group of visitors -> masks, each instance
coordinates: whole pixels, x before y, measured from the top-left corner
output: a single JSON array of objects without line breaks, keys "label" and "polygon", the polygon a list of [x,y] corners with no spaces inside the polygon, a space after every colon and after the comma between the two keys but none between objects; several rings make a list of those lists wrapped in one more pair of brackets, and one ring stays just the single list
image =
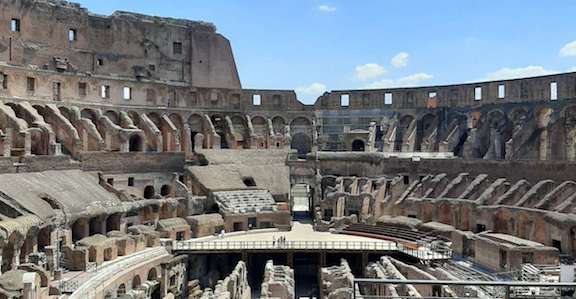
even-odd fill
[{"label": "group of visitors", "polygon": [[285,247],[287,243],[286,242],[286,237],[284,236],[280,236],[277,240],[275,236],[273,236],[273,247],[277,247],[281,248]]}]

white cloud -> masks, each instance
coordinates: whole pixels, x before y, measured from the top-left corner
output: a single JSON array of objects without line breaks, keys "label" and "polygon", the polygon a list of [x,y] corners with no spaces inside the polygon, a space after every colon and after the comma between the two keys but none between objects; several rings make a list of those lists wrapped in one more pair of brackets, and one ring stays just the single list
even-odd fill
[{"label": "white cloud", "polygon": [[321,83],[312,83],[311,85],[298,87],[295,90],[295,91],[300,99],[306,98],[307,99],[315,99],[327,91],[327,86]]},{"label": "white cloud", "polygon": [[369,64],[360,65],[356,67],[355,72],[356,78],[361,81],[372,80],[370,79],[375,79],[384,75],[386,72],[385,68],[380,65],[373,63],[367,63]]},{"label": "white cloud", "polygon": [[420,85],[424,81],[433,79],[432,75],[425,73],[417,73],[408,76],[393,80],[391,79],[384,79],[377,81],[371,83],[366,86],[366,88],[373,89],[388,88],[399,87],[412,87]]},{"label": "white cloud", "polygon": [[559,54],[561,57],[576,56],[576,40],[569,43],[568,43],[561,48]]},{"label": "white cloud", "polygon": [[391,59],[391,63],[393,67],[399,68],[406,67],[408,63],[409,54],[405,52],[401,52],[397,54]]},{"label": "white cloud", "polygon": [[319,7],[318,5],[318,10],[322,12],[329,13],[335,12],[338,9],[334,6],[326,5],[320,5]]},{"label": "white cloud", "polygon": [[547,75],[559,72],[552,70],[548,70],[541,66],[526,66],[528,67],[512,68],[502,68],[494,72],[487,74],[485,78],[481,79],[482,81],[486,80],[489,81],[507,79],[512,79],[539,76]]}]

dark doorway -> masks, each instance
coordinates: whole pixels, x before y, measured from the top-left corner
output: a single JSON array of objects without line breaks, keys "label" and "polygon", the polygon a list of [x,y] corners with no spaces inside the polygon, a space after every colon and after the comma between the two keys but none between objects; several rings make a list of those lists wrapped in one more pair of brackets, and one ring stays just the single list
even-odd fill
[{"label": "dark doorway", "polygon": [[199,132],[191,132],[191,150],[194,151],[195,149],[196,144],[195,143],[195,138],[198,133]]},{"label": "dark doorway", "polygon": [[297,133],[292,136],[291,149],[296,149],[298,153],[299,156],[304,157],[305,157],[306,154],[311,152],[312,148],[312,139],[307,135],[303,133]]},{"label": "dark doorway", "polygon": [[129,144],[129,151],[132,152],[138,152],[142,150],[142,141],[140,136],[138,135],[133,135],[130,137]]},{"label": "dark doorway", "polygon": [[355,152],[364,152],[365,150],[365,145],[364,141],[360,140],[354,140],[352,144],[352,151]]},{"label": "dark doorway", "polygon": [[144,190],[144,198],[147,199],[151,199],[153,198],[155,194],[155,190],[153,186],[146,186]]},{"label": "dark doorway", "polygon": [[249,217],[251,218],[248,218],[248,228],[249,230],[256,229],[257,229],[257,218],[253,217]]}]

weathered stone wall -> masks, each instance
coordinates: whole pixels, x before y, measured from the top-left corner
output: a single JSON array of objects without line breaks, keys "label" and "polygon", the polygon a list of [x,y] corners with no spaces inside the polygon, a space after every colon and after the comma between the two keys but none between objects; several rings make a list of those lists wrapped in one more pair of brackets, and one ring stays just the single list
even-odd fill
[{"label": "weathered stone wall", "polygon": [[181,173],[184,171],[185,157],[183,153],[83,153],[81,157],[82,171],[101,171],[109,173],[130,173],[163,172],[174,172]]},{"label": "weathered stone wall", "polygon": [[[110,16],[102,16],[91,14],[77,4],[50,0],[27,0],[21,1],[11,0],[1,2],[0,8],[3,12],[0,22],[9,25],[12,19],[18,19],[20,29],[14,33],[9,26],[3,26],[0,30],[0,59],[15,65],[33,65],[52,70],[58,69],[98,75],[106,75],[113,74],[131,78],[163,79],[171,81],[186,82],[194,86],[239,88],[240,84],[229,42],[216,32],[216,28],[211,24],[207,23],[147,16],[124,12],[116,12]],[[74,37],[70,38],[70,30],[74,30]]]}]

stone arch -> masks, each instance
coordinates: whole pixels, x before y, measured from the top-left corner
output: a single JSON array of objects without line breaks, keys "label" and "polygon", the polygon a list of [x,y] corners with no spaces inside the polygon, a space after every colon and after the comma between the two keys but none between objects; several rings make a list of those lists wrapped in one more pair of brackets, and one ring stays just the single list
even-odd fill
[{"label": "stone arch", "polygon": [[133,279],[132,280],[132,289],[134,289],[138,288],[141,284],[141,280],[139,275],[135,275]]},{"label": "stone arch", "polygon": [[221,145],[219,146],[223,149],[227,149],[230,148],[230,141],[228,137],[228,133],[226,121],[224,116],[219,114],[215,114],[210,117],[211,120],[215,130],[215,133],[220,136],[221,141],[220,139]]},{"label": "stone arch", "polygon": [[85,108],[80,111],[80,114],[81,118],[90,120],[94,125],[101,136],[105,139],[107,134],[106,129],[104,128],[99,120],[99,116],[96,110],[89,108]]},{"label": "stone arch", "polygon": [[[576,105],[569,105],[562,110],[561,115],[563,122],[562,126],[563,130],[564,136],[560,136],[560,141],[564,140],[565,144],[565,152],[563,156],[566,160],[572,161],[576,160]],[[557,144],[562,144],[561,142]]]},{"label": "stone arch", "polygon": [[120,230],[121,226],[121,222],[122,216],[120,213],[116,213],[107,217],[106,222],[106,232],[115,231],[116,231]]},{"label": "stone arch", "polygon": [[111,122],[119,126],[121,125],[119,113],[115,111],[111,110],[109,110],[105,112],[104,115],[109,118]]},{"label": "stone arch", "polygon": [[156,195],[154,186],[149,185],[144,188],[143,197],[146,199],[151,199]]},{"label": "stone arch", "polygon": [[117,296],[120,297],[121,297],[126,294],[127,291],[126,286],[123,282],[122,284],[120,284],[117,290]]},{"label": "stone arch", "polygon": [[242,148],[250,148],[250,133],[248,127],[246,118],[242,115],[233,115],[230,119],[235,132],[235,139],[237,147]]},{"label": "stone arch", "polygon": [[136,127],[143,129],[140,126],[140,116],[137,112],[133,111],[128,111],[127,113],[130,118]]},{"label": "stone arch", "polygon": [[62,106],[58,107],[58,109],[63,116],[71,122],[74,121],[73,113],[72,112],[69,108],[64,106]]},{"label": "stone arch", "polygon": [[506,143],[512,136],[513,127],[509,123],[505,113],[502,110],[496,109],[491,111],[487,114],[487,118],[485,131],[488,138],[487,145],[488,146],[487,151],[481,157],[492,159],[504,159],[506,155]]},{"label": "stone arch", "polygon": [[268,127],[267,122],[265,118],[261,116],[255,116],[251,118],[253,127],[254,129],[254,133],[260,136],[267,136],[268,134]]},{"label": "stone arch", "polygon": [[425,151],[430,152],[437,151],[438,149],[437,139],[438,119],[437,115],[431,113],[427,113],[421,117],[418,123],[415,150],[418,151]]},{"label": "stone arch", "polygon": [[50,145],[53,134],[51,126],[45,123],[43,117],[38,114],[31,112],[29,103],[25,102],[26,103],[6,103],[5,105],[11,108],[17,118],[22,120],[27,124],[30,137],[31,147],[30,149],[32,154],[37,155],[48,155],[50,152]]},{"label": "stone arch", "polygon": [[286,124],[287,126],[287,121],[281,116],[276,116],[272,118],[272,122],[273,128],[275,134],[285,134]]},{"label": "stone arch", "polygon": [[157,272],[158,274],[158,272],[155,267],[153,267],[148,271],[147,280],[150,281],[157,281],[159,278]]},{"label": "stone arch", "polygon": [[189,148],[190,140],[185,129],[183,120],[180,114],[176,113],[171,113],[168,117],[172,123],[176,128],[176,134],[175,134],[179,141],[180,147],[180,151],[185,151]]},{"label": "stone arch", "polygon": [[16,270],[12,268],[12,264],[16,257],[16,251],[15,249],[20,247],[25,237],[20,231],[14,230],[7,239],[6,245],[3,247],[2,254],[2,263],[1,267],[2,273],[4,273],[10,270]]},{"label": "stone arch", "polygon": [[[199,147],[206,148],[207,140],[206,141],[207,136],[204,124],[204,118],[199,114],[192,114],[188,119],[188,124],[190,128],[190,132],[191,136],[190,135],[191,144],[191,148],[193,151],[195,147]],[[195,142],[195,137],[199,134],[203,134],[204,136],[204,144],[200,145],[196,145]]]},{"label": "stone arch", "polygon": [[161,132],[162,142],[162,151],[167,152],[175,151],[176,149],[177,142],[175,134],[175,128],[173,128],[169,122],[167,122],[165,118],[161,115],[155,112],[152,112],[147,114],[148,117]]},{"label": "stone arch", "polygon": [[251,120],[254,132],[256,136],[259,149],[260,148],[267,148],[268,146],[268,138],[270,134],[269,128],[268,126],[268,122],[264,117],[260,116],[255,116],[251,118]]},{"label": "stone arch", "polygon": [[402,151],[404,143],[407,142],[410,133],[410,129],[415,119],[416,118],[412,115],[405,115],[400,118],[400,119],[396,128],[396,133],[394,147],[394,151]]},{"label": "stone arch", "polygon": [[54,131],[56,140],[61,146],[62,152],[67,155],[74,157],[80,148],[80,138],[77,129],[72,124],[69,119],[64,116],[60,111],[46,106],[36,104],[32,106],[44,119],[51,126]]},{"label": "stone arch", "polygon": [[163,185],[162,184],[160,193],[163,197],[167,197],[171,195],[172,191],[172,187],[170,185],[164,184],[166,185]]},{"label": "stone arch", "polygon": [[311,134],[312,125],[312,121],[305,117],[298,117],[294,119],[293,119],[291,123],[290,124],[291,132],[294,133],[302,133]]},{"label": "stone arch", "polygon": [[351,151],[356,152],[364,152],[365,150],[365,143],[364,141],[360,139],[357,139],[353,141],[351,145]]}]

